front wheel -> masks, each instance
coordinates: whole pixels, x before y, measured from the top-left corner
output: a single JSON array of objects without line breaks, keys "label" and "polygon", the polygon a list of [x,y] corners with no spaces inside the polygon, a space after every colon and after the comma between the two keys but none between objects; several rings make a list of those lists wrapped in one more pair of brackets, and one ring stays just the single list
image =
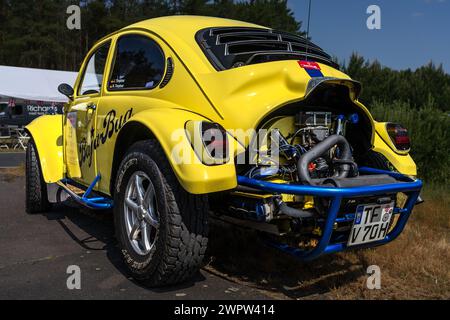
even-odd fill
[{"label": "front wheel", "polygon": [[42,213],[46,212],[50,210],[51,205],[48,200],[47,191],[47,186],[44,180],[39,160],[37,149],[35,143],[33,139],[31,139],[28,144],[26,152],[26,212],[30,214],[38,213]]},{"label": "front wheel", "polygon": [[117,237],[125,262],[133,277],[144,282],[150,286],[162,286],[174,284],[185,281],[194,275],[200,268],[207,247],[208,217],[208,197],[189,194],[181,187],[172,170],[161,148],[157,142],[150,140],[136,143],[130,149],[119,167],[115,184],[114,197],[115,202],[114,215]]}]

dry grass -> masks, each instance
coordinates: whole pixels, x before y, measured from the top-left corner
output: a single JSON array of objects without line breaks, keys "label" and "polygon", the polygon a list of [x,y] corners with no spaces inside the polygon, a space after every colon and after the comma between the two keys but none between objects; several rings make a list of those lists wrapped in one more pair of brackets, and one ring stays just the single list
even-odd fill
[{"label": "dry grass", "polygon": [[5,168],[0,168],[0,182],[4,181],[5,182],[10,182],[14,180],[19,177],[23,177],[25,174],[25,165],[23,162],[19,167]]},{"label": "dry grass", "polygon": [[[396,241],[385,246],[372,249],[346,252],[322,257],[308,264],[303,264],[288,256],[268,247],[253,233],[247,230],[240,230],[219,224],[212,224],[210,262],[206,268],[212,272],[242,283],[264,290],[275,298],[342,299],[450,299],[450,201],[447,190],[429,187],[424,194],[425,203],[417,207],[405,230]],[[378,290],[369,290],[366,286],[367,277],[366,270],[369,265],[379,265],[382,273],[382,288]]]},{"label": "dry grass", "polygon": [[25,152],[21,149],[15,149],[11,148],[7,149],[2,148],[1,150],[0,148],[0,153],[22,153]]}]

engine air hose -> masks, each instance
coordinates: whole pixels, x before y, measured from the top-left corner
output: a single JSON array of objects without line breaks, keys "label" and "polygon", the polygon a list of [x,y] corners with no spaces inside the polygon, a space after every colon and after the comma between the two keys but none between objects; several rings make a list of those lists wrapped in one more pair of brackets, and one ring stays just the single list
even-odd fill
[{"label": "engine air hose", "polygon": [[312,162],[323,155],[333,147],[337,145],[340,151],[340,159],[345,161],[340,167],[339,174],[335,177],[340,179],[348,177],[350,170],[351,166],[345,162],[353,161],[352,156],[350,145],[343,135],[332,135],[327,138],[315,146],[310,150],[301,156],[298,161],[297,164],[298,175],[300,180],[303,184],[308,184],[312,186],[313,182],[310,176],[308,166]]},{"label": "engine air hose", "polygon": [[281,213],[294,218],[304,219],[307,218],[314,218],[314,213],[303,210],[297,209],[290,207],[284,202],[280,200],[277,202],[279,210]]}]

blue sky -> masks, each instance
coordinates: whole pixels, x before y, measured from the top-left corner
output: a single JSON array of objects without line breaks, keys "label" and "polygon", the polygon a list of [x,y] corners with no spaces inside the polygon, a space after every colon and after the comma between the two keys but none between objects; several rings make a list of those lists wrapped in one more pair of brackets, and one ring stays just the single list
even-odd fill
[{"label": "blue sky", "polygon": [[[377,59],[384,65],[396,69],[417,68],[432,61],[437,64],[442,63],[446,71],[450,74],[450,0],[312,0],[312,8],[310,28],[310,34],[314,42],[323,48],[330,54],[338,57],[340,61],[347,61],[352,52],[356,52],[371,60]],[[308,0],[288,0],[289,7],[293,10],[297,19],[303,21],[302,29],[306,30]],[[369,30],[365,24],[369,16],[366,12],[369,5],[378,5],[381,10],[381,30]]]}]

